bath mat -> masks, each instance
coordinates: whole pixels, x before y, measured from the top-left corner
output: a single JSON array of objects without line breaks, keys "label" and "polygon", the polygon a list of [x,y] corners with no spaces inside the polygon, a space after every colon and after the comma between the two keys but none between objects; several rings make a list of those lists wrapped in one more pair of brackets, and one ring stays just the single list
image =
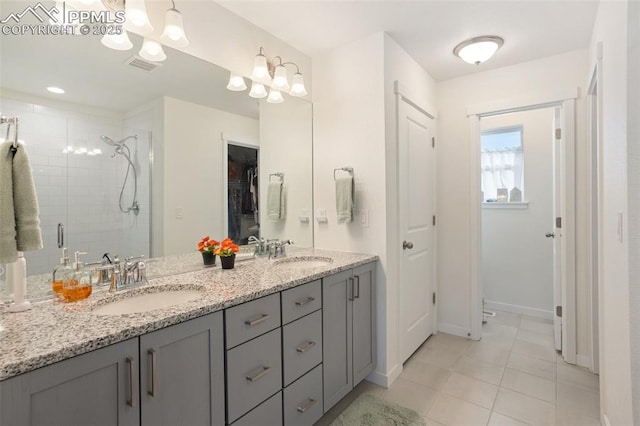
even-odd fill
[{"label": "bath mat", "polygon": [[355,399],[329,426],[425,426],[426,422],[419,414],[412,410],[374,396],[369,394],[362,394]]}]

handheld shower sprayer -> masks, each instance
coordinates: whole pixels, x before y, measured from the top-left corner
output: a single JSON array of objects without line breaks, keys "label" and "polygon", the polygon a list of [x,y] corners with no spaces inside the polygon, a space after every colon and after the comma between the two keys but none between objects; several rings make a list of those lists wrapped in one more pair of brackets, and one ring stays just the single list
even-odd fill
[{"label": "handheld shower sprayer", "polygon": [[[124,213],[128,213],[132,211],[136,217],[139,213],[140,208],[137,199],[137,171],[135,166],[131,159],[131,153],[129,148],[125,142],[130,139],[135,139],[137,142],[137,135],[128,136],[117,142],[105,135],[101,135],[100,139],[109,145],[115,147],[114,153],[112,159],[117,154],[122,155],[128,162],[126,174],[120,194],[119,201],[119,208]],[[124,192],[129,175],[132,170],[134,183],[133,190],[133,199],[131,205],[125,208],[124,208],[122,204]]]}]

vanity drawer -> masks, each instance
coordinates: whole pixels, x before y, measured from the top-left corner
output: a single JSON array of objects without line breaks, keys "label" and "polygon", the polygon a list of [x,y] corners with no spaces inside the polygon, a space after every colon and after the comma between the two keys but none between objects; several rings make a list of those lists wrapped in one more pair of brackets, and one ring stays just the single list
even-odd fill
[{"label": "vanity drawer", "polygon": [[283,347],[284,381],[285,386],[286,386],[317,365],[322,361],[322,321],[321,310],[291,323],[283,327]]},{"label": "vanity drawer", "polygon": [[226,338],[226,348],[230,349],[253,338],[279,327],[281,323],[280,318],[280,297],[278,293],[236,306],[225,310]]},{"label": "vanity drawer", "polygon": [[279,392],[264,402],[236,421],[232,426],[246,426],[267,425],[271,426],[282,425],[283,421],[282,420],[283,413],[282,412],[282,392]]},{"label": "vanity drawer", "polygon": [[227,351],[227,395],[228,421],[233,422],[245,413],[278,391],[282,386],[281,329],[279,328],[235,348]]},{"label": "vanity drawer", "polygon": [[291,426],[313,425],[316,421],[322,417],[323,409],[322,364],[318,366],[284,390],[284,426]]},{"label": "vanity drawer", "polygon": [[321,308],[321,280],[317,280],[282,292],[282,323],[286,324],[312,312]]}]

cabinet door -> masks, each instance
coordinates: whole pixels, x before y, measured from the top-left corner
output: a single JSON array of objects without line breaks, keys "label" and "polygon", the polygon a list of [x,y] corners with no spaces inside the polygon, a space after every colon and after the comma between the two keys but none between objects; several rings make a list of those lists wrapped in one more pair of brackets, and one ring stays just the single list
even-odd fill
[{"label": "cabinet door", "polygon": [[353,270],[354,285],[353,298],[353,385],[354,387],[359,383],[370,373],[374,370],[376,362],[375,295],[375,287],[376,283],[375,274],[376,263],[371,263],[358,267]]},{"label": "cabinet door", "polygon": [[139,425],[139,419],[137,366],[138,362],[138,339],[134,338],[14,377],[0,383],[0,425],[62,425],[66,426],[81,425]]},{"label": "cabinet door", "polygon": [[222,312],[218,312],[181,323],[140,337],[141,425],[210,425],[225,424],[224,405],[224,361]]},{"label": "cabinet door", "polygon": [[323,292],[322,297],[323,315],[323,369],[324,391],[324,409],[325,413],[352,389],[352,321],[352,304],[350,300],[352,288],[351,270],[323,278],[322,283]]}]

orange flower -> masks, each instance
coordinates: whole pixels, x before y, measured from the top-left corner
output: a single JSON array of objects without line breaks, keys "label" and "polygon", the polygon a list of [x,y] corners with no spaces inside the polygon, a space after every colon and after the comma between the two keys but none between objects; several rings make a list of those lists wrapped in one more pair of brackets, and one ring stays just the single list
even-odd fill
[{"label": "orange flower", "polygon": [[214,252],[215,248],[220,244],[217,240],[210,239],[209,235],[202,238],[202,239],[197,245],[199,251],[207,253]]},{"label": "orange flower", "polygon": [[215,254],[224,257],[230,256],[239,251],[239,247],[228,237],[221,242],[219,248],[215,249]]}]

